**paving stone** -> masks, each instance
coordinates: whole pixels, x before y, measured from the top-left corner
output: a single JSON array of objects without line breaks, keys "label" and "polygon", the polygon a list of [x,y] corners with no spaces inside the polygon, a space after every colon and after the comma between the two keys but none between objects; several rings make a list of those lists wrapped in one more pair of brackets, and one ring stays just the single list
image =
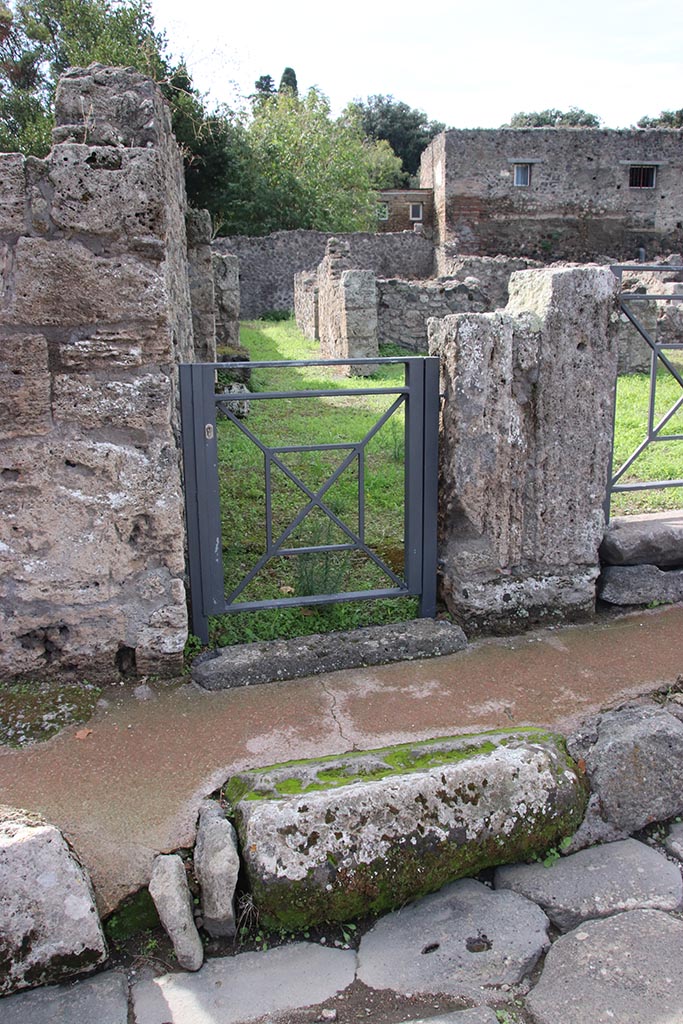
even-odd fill
[{"label": "paving stone", "polygon": [[465,879],[447,886],[437,893],[383,918],[362,938],[359,953],[358,979],[374,989],[389,988],[401,993],[447,994],[485,1002],[501,997],[494,987],[515,985],[530,971],[549,944],[547,933],[548,919],[539,907],[510,890],[495,891],[472,879]]},{"label": "paving stone", "polygon": [[124,973],[116,971],[109,971],[96,976],[67,985],[43,988],[6,997],[0,1003],[0,1021],[4,1024],[128,1024],[128,983]]},{"label": "paving stone", "polygon": [[683,569],[669,569],[665,571],[650,563],[632,566],[623,566],[609,565],[604,568],[598,583],[598,592],[600,599],[614,605],[626,606],[654,603],[676,603],[683,600]]},{"label": "paving stone", "polygon": [[540,905],[555,926],[563,932],[573,929],[584,920],[604,917],[620,912],[639,909],[675,910],[683,903],[683,881],[679,868],[650,847],[632,838],[602,846],[592,847],[558,860],[549,869],[542,864],[524,864],[503,866],[496,870],[494,879],[495,889],[511,889]]},{"label": "paving stone", "polygon": [[658,910],[636,910],[599,921],[587,922],[557,940],[547,955],[540,981],[525,1000],[535,1024],[679,1024],[683,1019],[683,922]]},{"label": "paving stone", "polygon": [[354,980],[356,957],[354,952],[326,948],[313,943],[297,943],[262,952],[254,952],[208,961],[199,973],[191,975],[170,974],[157,979],[144,981],[132,987],[135,1024],[226,1024],[235,1024],[264,1016],[307,1007],[323,1002],[349,986]]},{"label": "paving stone", "polygon": [[187,970],[196,971],[201,967],[203,960],[203,946],[194,922],[192,899],[190,894],[183,860],[176,854],[158,856],[155,860],[149,890],[162,924],[173,944],[175,954],[181,967]]},{"label": "paving stone", "polygon": [[498,1018],[493,1010],[488,1007],[478,1007],[462,1011],[456,1011],[432,1017],[402,1022],[402,1024],[498,1024]]},{"label": "paving stone", "polygon": [[669,832],[664,841],[665,847],[668,853],[675,857],[680,861],[683,861],[683,824],[675,823],[670,827]]},{"label": "paving stone", "polygon": [[468,644],[461,628],[451,623],[428,619],[420,619],[400,623],[325,634],[315,634],[300,638],[237,645],[216,651],[195,662],[192,669],[192,679],[205,689],[214,690],[284,679],[291,679],[340,670],[450,654],[463,649]]}]

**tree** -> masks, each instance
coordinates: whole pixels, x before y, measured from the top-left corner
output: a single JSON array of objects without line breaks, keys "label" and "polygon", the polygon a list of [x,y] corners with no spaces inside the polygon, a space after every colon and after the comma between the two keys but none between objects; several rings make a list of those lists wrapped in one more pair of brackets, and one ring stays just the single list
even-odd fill
[{"label": "tree", "polygon": [[425,112],[409,107],[405,102],[397,101],[390,95],[374,95],[368,97],[366,101],[356,100],[346,108],[345,115],[351,119],[359,118],[366,137],[370,139],[387,141],[396,155],[401,159],[405,175],[414,175],[419,171],[420,156],[431,140],[446,128],[442,122],[429,121]]},{"label": "tree", "polygon": [[658,116],[654,117],[643,116],[637,123],[637,128],[648,129],[660,128],[669,129],[683,129],[683,109],[673,111],[667,110],[661,112]]},{"label": "tree", "polygon": [[601,121],[598,116],[587,112],[577,107],[570,107],[568,111],[562,111],[553,107],[539,112],[519,112],[513,115],[509,123],[500,127],[506,128],[563,127],[578,128],[599,128]]},{"label": "tree", "polygon": [[286,67],[282,74],[279,87],[279,93],[288,90],[296,96],[298,93],[298,87],[297,78],[294,70],[290,67]]}]

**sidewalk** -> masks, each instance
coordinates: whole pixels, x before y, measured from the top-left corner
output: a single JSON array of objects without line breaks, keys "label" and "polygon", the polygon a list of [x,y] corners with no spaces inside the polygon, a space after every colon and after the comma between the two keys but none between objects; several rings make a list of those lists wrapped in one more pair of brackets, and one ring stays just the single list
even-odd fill
[{"label": "sidewalk", "polygon": [[486,639],[459,653],[437,659],[334,673],[324,676],[208,694],[192,684],[152,686],[151,699],[139,700],[129,691],[121,692],[87,724],[92,731],[81,740],[82,727],[68,729],[48,742],[19,749],[0,748],[0,799],[7,804],[37,811],[62,830],[91,874],[101,914],[106,915],[120,899],[148,882],[154,855],[192,845],[199,802],[236,770],[298,758],[306,758],[438,736],[528,724],[568,732],[583,716],[658,687],[672,685],[682,670],[679,641],[683,632],[683,606],[677,605],[601,620],[591,624],[541,630],[511,639]]}]

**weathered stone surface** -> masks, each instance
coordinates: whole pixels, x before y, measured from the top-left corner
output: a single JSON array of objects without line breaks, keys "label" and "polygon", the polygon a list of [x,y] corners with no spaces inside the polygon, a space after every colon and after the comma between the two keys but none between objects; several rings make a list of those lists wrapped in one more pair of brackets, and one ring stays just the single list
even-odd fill
[{"label": "weathered stone surface", "polygon": [[477,284],[443,279],[415,282],[394,279],[384,280],[378,279],[376,283],[377,289],[378,344],[396,344],[410,351],[421,353],[426,352],[428,347],[427,320],[431,317],[441,317],[458,312],[483,312],[493,308],[487,296],[482,293]]},{"label": "weathered stone surface", "polygon": [[206,689],[212,690],[284,679],[296,678],[365,665],[385,664],[397,661],[438,656],[453,653],[464,648],[467,642],[462,630],[447,622],[428,619],[326,634],[313,634],[295,639],[236,645],[213,652],[206,658],[195,661],[192,670],[193,680]]},{"label": "weathered stone surface", "polygon": [[629,516],[615,517],[609,521],[600,550],[601,561],[608,565],[622,565],[629,566],[641,564],[655,565],[661,567],[675,567],[683,564],[683,513],[679,510],[669,510],[663,512]]},{"label": "weathered stone surface", "polygon": [[598,798],[601,816],[605,821],[630,834],[653,822],[667,820],[683,812],[683,794],[679,782],[683,772],[683,723],[660,707],[646,706],[605,713],[568,739],[568,749],[574,758],[583,758],[592,789]]},{"label": "weathered stone surface", "polygon": [[0,331],[0,440],[45,434],[52,429],[50,406],[50,377],[48,369],[48,351],[45,337],[41,334],[13,334]]},{"label": "weathered stone surface", "polygon": [[1,153],[0,158],[0,181],[2,181],[2,192],[0,196],[0,233],[21,233],[25,228],[26,186],[24,167],[25,161],[23,155],[16,153]]},{"label": "weathered stone surface", "polygon": [[96,374],[72,374],[54,376],[53,413],[56,422],[76,424],[84,430],[112,427],[145,433],[157,430],[170,422],[171,416],[172,388],[170,378],[160,374],[145,373],[122,380],[110,379],[101,380]]},{"label": "weathered stone surface", "polygon": [[203,926],[212,936],[231,936],[235,934],[234,895],[237,883],[240,865],[236,834],[232,825],[226,818],[223,809],[214,801],[207,801],[201,806],[194,855],[194,868],[201,890],[201,902]]},{"label": "weathered stone surface", "polygon": [[590,848],[560,859],[549,868],[541,864],[506,865],[496,869],[494,884],[496,889],[512,889],[541,906],[554,925],[562,932],[570,931],[584,920],[610,916],[616,913],[638,909],[677,910],[683,901],[683,881],[678,868],[650,847],[633,839]]},{"label": "weathered stone surface", "polygon": [[546,958],[541,979],[525,1001],[536,1024],[613,1024],[652,1024],[656,1021],[680,1021],[683,1002],[683,973],[680,968],[683,951],[683,922],[660,911],[652,910],[636,910],[599,921],[586,922],[554,943]]},{"label": "weathered stone surface", "polygon": [[144,327],[131,325],[127,327],[80,328],[71,332],[67,340],[60,343],[58,349],[61,368],[69,372],[104,370],[109,371],[134,368],[156,363],[167,364],[174,358],[171,333],[167,325]]},{"label": "weathered stone surface", "polygon": [[218,406],[217,409],[219,416],[224,408],[239,419],[244,419],[250,414],[250,403],[247,397],[250,393],[246,385],[240,382],[231,382],[226,384],[221,383],[217,385],[217,392],[219,389],[221,394],[239,395],[246,396],[239,400],[234,400],[226,401],[224,407]]},{"label": "weathered stone surface", "polygon": [[196,360],[202,362],[214,362],[216,358],[216,335],[214,274],[212,264],[211,241],[212,228],[210,215],[207,210],[188,209],[186,216],[188,267],[188,275],[192,313],[195,356]]},{"label": "weathered stone surface", "polygon": [[[618,362],[618,374],[624,374],[648,372],[651,362],[652,350],[638,330],[622,311],[619,316],[617,340]],[[640,302],[632,304],[630,308],[640,322],[654,339],[656,336],[657,312],[657,302]]]},{"label": "weathered stone surface", "polygon": [[583,783],[554,737],[536,730],[452,738],[259,770],[233,777],[225,790],[234,810],[245,867],[262,920],[294,928],[325,920],[342,920],[395,907],[410,899],[435,890],[448,881],[491,865],[518,859],[542,851],[575,828],[584,811],[587,794]]},{"label": "weathered stone surface", "polygon": [[401,1024],[499,1024],[499,1019],[492,1008],[479,1006],[468,1010],[456,1011],[427,1018],[422,1018],[418,1020],[405,1021]]},{"label": "weathered stone surface", "polygon": [[131,318],[144,321],[161,321],[167,311],[163,278],[149,265],[124,254],[114,257],[98,257],[78,242],[21,237],[17,242],[15,256],[14,296],[8,310],[8,322],[36,325],[59,325],[90,324],[100,322],[113,323]]},{"label": "weathered stone surface", "polygon": [[213,250],[211,254],[215,308],[216,351],[237,346],[239,341],[240,298],[239,261],[237,256],[221,253]]},{"label": "weathered stone surface", "polygon": [[678,859],[679,861],[683,861],[683,824],[679,823],[675,823],[670,827],[669,832],[664,842],[667,852]]},{"label": "weathered stone surface", "polygon": [[0,1009],[0,1018],[4,1024],[128,1024],[128,983],[125,974],[120,971],[108,971],[91,978],[83,979],[71,985],[44,988],[7,997],[3,999]]},{"label": "weathered stone surface", "polygon": [[158,856],[155,860],[149,890],[163,926],[172,942],[179,965],[188,971],[198,971],[203,961],[203,946],[195,925],[192,908],[192,899],[189,891],[185,869],[182,859],[176,854]]},{"label": "weathered stone surface", "polygon": [[623,606],[657,603],[674,603],[683,600],[683,569],[660,570],[656,565],[609,565],[604,568],[599,581],[598,591],[600,599],[608,603]]},{"label": "weathered stone surface", "polygon": [[60,832],[38,817],[19,810],[3,807],[0,811],[0,988],[0,996],[20,989],[53,982],[90,970],[107,958],[107,949],[88,877],[69,849]]},{"label": "weathered stone surface", "polygon": [[440,892],[384,917],[362,938],[359,953],[358,979],[375,989],[389,988],[402,993],[441,993],[486,1002],[500,1001],[500,985],[516,985],[526,976],[549,945],[547,917],[537,906],[523,897],[508,891],[495,892],[479,882],[468,878],[448,886]]},{"label": "weathered stone surface", "polygon": [[611,451],[611,430],[616,363],[614,331],[616,281],[609,268],[570,267],[516,272],[510,279],[510,300],[504,312],[455,315],[430,322],[430,353],[441,357],[444,400],[442,412],[440,532],[443,570],[442,592],[450,611],[468,629],[518,630],[525,623],[577,617],[593,609],[591,585],[598,568],[597,550],[604,532],[603,504]]},{"label": "weathered stone surface", "polygon": [[349,986],[354,979],[356,956],[353,951],[332,950],[313,943],[297,943],[262,952],[243,953],[233,957],[219,958],[208,961],[199,973],[194,975],[171,974],[135,984],[132,989],[136,1024],[163,1024],[171,1020],[176,1024],[242,1024],[246,1021],[310,1006],[323,1002]]},{"label": "weathered stone surface", "polygon": [[55,130],[52,137],[55,143],[70,141],[98,146],[151,147],[160,145],[170,133],[170,118],[160,93],[151,79],[132,68],[105,67],[99,64],[92,64],[87,68],[71,68],[60,78],[55,101]]}]

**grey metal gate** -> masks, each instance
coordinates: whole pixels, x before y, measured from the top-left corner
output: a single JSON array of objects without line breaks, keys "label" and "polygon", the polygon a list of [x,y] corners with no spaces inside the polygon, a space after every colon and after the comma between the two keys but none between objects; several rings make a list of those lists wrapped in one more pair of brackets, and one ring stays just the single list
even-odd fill
[{"label": "grey metal gate", "polygon": [[[433,617],[436,603],[436,527],[438,456],[439,373],[438,358],[394,357],[386,359],[329,360],[216,364],[185,364],[180,366],[182,432],[192,623],[192,630],[205,644],[208,640],[208,617],[227,613],[297,605],[301,606],[370,598],[419,596],[421,617]],[[266,510],[266,532],[262,556],[236,587],[225,593],[219,483],[217,410],[253,442],[263,455]],[[391,404],[360,441],[286,446],[267,445],[233,412],[232,405],[247,398],[249,402],[368,395],[396,396]],[[365,453],[368,443],[401,407],[405,412],[404,554],[402,575],[395,571],[365,542]],[[324,594],[304,594],[261,601],[239,600],[248,585],[271,558],[295,554],[341,551],[360,551],[375,563],[387,579],[387,585],[378,589]],[[250,393],[216,393],[216,370],[248,366],[252,369],[377,365],[399,363],[405,366],[404,385],[391,387],[370,386],[294,391],[258,391]],[[272,529],[271,472],[276,466],[305,496],[305,506],[278,536]],[[338,450],[343,458],[335,470],[317,489],[312,489],[283,462],[284,454]],[[358,476],[358,528],[351,527],[326,503],[325,495],[346,468],[355,462]],[[345,537],[343,544],[321,544],[292,548],[286,543],[312,509],[318,509]]]},{"label": "grey metal gate", "polygon": [[[658,339],[645,325],[639,315],[638,306],[648,302],[683,302],[683,294],[677,293],[658,294],[621,290],[619,297],[620,309],[651,349],[650,382],[647,426],[643,440],[621,465],[611,470],[605,510],[609,519],[611,496],[616,493],[629,491],[683,487],[683,479],[653,480],[645,482],[621,482],[641,454],[649,447],[659,442],[683,441],[683,433],[665,433],[666,427],[683,405],[683,393],[657,422],[655,408],[658,370],[663,366],[683,390],[683,373],[667,355],[667,351],[683,351],[683,341],[660,343]],[[622,282],[624,272],[637,273],[683,272],[683,267],[670,265],[623,264],[610,267],[618,280]]]}]

